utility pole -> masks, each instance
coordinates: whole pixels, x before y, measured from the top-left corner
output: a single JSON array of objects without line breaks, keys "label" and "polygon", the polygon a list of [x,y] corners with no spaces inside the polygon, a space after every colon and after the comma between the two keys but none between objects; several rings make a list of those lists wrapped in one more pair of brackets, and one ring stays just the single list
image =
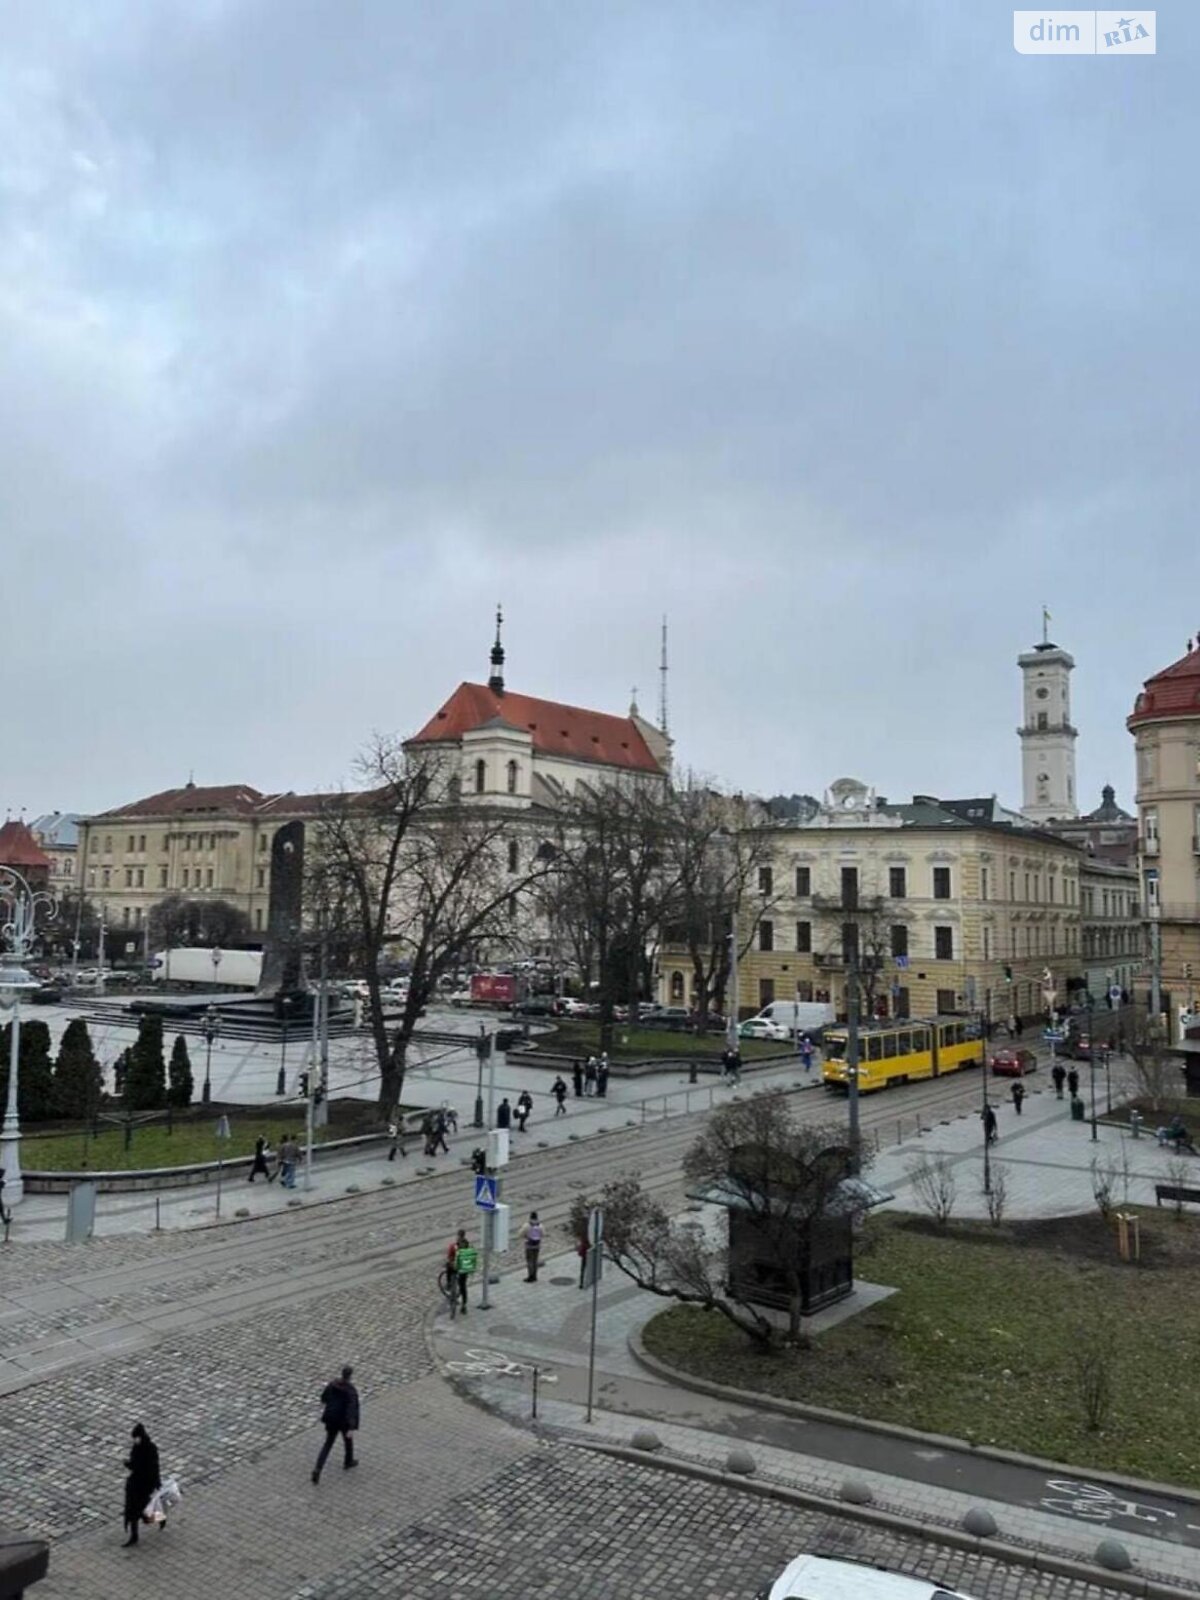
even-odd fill
[{"label": "utility pole", "polygon": [[324,916],[322,916],[319,963],[319,985],[318,996],[319,1018],[319,1074],[318,1079],[321,1089],[321,1098],[317,1123],[321,1126],[327,1125],[329,1113],[329,1085],[328,1078],[329,1056],[329,1003],[328,980],[328,937]]},{"label": "utility pole", "polygon": [[857,937],[850,946],[847,979],[847,1049],[846,1053],[849,1130],[853,1170],[857,1172],[859,1164],[860,1129],[859,1120],[859,1064],[860,1054],[858,973],[859,957]]},{"label": "utility pole", "polygon": [[[490,1267],[495,1213],[491,1209],[483,1212],[483,1258],[480,1309],[490,1309]],[[493,1139],[494,1121],[495,1073],[495,1035],[482,1034],[481,1045],[486,1051],[488,1063],[488,1105],[486,1142],[491,1143]],[[496,1202],[499,1203],[501,1182],[498,1169],[490,1168],[496,1174]]]},{"label": "utility pole", "polygon": [[730,948],[730,998],[727,1019],[727,1041],[729,1050],[737,1052],[739,1046],[738,1023],[739,1001],[738,951],[737,913],[736,906],[731,915]]},{"label": "utility pole", "polygon": [[1152,904],[1149,908],[1150,914],[1151,960],[1151,995],[1150,999],[1151,1027],[1156,1033],[1161,1024],[1162,1008],[1161,981],[1161,934],[1157,906]]}]

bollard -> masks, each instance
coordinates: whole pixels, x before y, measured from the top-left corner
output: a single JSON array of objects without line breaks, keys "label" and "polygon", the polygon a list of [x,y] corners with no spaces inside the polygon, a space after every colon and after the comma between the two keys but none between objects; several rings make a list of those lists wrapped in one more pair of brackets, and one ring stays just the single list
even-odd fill
[{"label": "bollard", "polygon": [[1142,1117],[1140,1112],[1133,1110],[1130,1114],[1130,1126],[1131,1136],[1135,1139],[1139,1138],[1142,1124]]},{"label": "bollard", "polygon": [[538,1398],[539,1370],[536,1364],[532,1369],[532,1418],[536,1420],[538,1413]]},{"label": "bollard", "polygon": [[156,1196],[155,1201],[155,1232],[161,1231],[160,1198]]}]

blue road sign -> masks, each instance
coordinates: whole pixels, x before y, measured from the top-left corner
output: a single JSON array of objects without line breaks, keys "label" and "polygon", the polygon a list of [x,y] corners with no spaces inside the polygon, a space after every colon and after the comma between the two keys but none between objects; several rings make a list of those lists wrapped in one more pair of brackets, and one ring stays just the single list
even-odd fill
[{"label": "blue road sign", "polygon": [[478,1175],[475,1179],[475,1193],[474,1202],[477,1208],[487,1211],[495,1210],[497,1203],[497,1180],[494,1176]]},{"label": "blue road sign", "polygon": [[1065,1035],[1063,1031],[1055,1029],[1045,1029],[1043,1032],[1043,1040],[1048,1043],[1059,1044],[1065,1041]]}]

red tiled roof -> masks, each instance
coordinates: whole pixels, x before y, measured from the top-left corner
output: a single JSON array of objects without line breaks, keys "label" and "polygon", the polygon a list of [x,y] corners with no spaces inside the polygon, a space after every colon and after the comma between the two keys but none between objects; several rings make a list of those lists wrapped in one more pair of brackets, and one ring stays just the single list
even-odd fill
[{"label": "red tiled roof", "polygon": [[1133,712],[1127,720],[1127,728],[1132,728],[1144,722],[1177,718],[1191,718],[1200,720],[1200,645],[1173,664],[1146,680],[1142,692],[1138,695]]},{"label": "red tiled roof", "polygon": [[484,685],[464,682],[409,743],[453,741],[495,719],[531,735],[534,748],[542,754],[656,774],[662,770],[633,719],[579,708],[508,691],[497,692]]},{"label": "red tiled roof", "polygon": [[233,785],[202,787],[189,784],[179,788],[167,790],[99,814],[101,819],[198,814],[253,814],[267,797],[249,785]]},{"label": "red tiled roof", "polygon": [[0,865],[17,868],[50,869],[52,864],[51,859],[38,845],[29,828],[23,821],[15,819],[5,822],[0,828]]}]

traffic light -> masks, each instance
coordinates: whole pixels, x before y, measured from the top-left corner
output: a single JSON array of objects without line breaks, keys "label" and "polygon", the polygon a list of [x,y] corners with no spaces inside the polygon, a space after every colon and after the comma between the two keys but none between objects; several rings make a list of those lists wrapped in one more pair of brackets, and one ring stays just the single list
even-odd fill
[{"label": "traffic light", "polygon": [[1013,971],[1012,966],[1006,964],[1004,967],[1004,977],[1006,983],[1013,983]]},{"label": "traffic light", "polygon": [[471,1165],[473,1173],[477,1175],[484,1175],[486,1171],[486,1150],[476,1147],[471,1153]]},{"label": "traffic light", "polygon": [[302,1098],[307,1098],[309,1091],[309,1073],[306,1071],[301,1071],[298,1076],[297,1087],[298,1095]]}]

